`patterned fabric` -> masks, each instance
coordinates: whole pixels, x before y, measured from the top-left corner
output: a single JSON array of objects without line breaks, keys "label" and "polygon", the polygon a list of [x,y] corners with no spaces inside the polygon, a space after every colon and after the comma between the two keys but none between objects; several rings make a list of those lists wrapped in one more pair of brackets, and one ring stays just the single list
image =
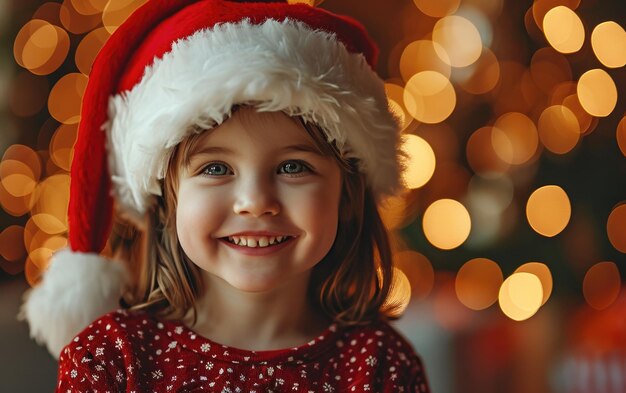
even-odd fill
[{"label": "patterned fabric", "polygon": [[386,322],[381,320],[366,326],[341,328],[334,323],[315,339],[301,346],[283,350],[251,351],[224,346],[204,338],[179,322],[158,320],[147,314],[118,311],[106,315],[94,322],[76,337],[60,354],[57,392],[216,392],[224,393],[309,392],[404,392],[425,393],[429,391],[421,361],[406,340]]}]

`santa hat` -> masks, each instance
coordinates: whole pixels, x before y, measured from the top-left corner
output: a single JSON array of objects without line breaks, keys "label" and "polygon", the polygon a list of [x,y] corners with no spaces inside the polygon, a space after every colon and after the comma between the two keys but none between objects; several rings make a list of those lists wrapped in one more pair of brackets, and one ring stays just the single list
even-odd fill
[{"label": "santa hat", "polygon": [[99,256],[111,232],[114,202],[128,216],[142,218],[161,190],[159,185],[174,147],[198,128],[208,129],[222,123],[235,105],[246,104],[263,111],[283,111],[317,124],[345,157],[355,157],[376,197],[392,193],[398,188],[400,165],[398,158],[399,131],[395,119],[388,108],[383,82],[374,71],[377,49],[361,25],[352,19],[302,4],[289,4],[283,1],[187,0],[151,0],[133,13],[108,40],[94,62],[83,100],[81,118],[72,167],[69,212],[69,249],[55,254],[40,284],[28,292],[22,313],[30,324],[31,336],[44,343],[54,356],[82,329],[101,314],[116,309],[125,278],[122,265]]}]

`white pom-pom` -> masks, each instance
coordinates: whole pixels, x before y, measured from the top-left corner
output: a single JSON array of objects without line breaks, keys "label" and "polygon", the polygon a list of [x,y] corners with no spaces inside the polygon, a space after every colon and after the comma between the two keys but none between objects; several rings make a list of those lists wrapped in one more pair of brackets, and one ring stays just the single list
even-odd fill
[{"label": "white pom-pom", "polygon": [[57,359],[63,347],[67,344],[90,323],[103,314],[118,309],[121,291],[127,280],[127,275],[124,267],[121,263],[109,260],[97,254],[80,253],[64,249],[54,254],[40,284],[26,292],[19,318],[27,320],[30,327],[30,334],[39,344],[45,344],[52,355]]}]

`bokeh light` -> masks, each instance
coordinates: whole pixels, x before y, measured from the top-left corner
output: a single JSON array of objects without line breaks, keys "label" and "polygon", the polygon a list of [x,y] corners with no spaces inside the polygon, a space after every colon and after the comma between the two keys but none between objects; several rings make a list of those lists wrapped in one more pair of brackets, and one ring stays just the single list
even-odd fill
[{"label": "bokeh light", "polygon": [[[102,22],[107,31],[112,34],[135,10],[144,4],[148,0],[118,0],[114,1],[109,1],[103,11],[102,16]],[[311,0],[304,1],[310,4]]]},{"label": "bokeh light", "polygon": [[[91,0],[77,1],[64,0],[60,9],[60,20],[64,27],[70,32],[77,34],[83,34],[97,27],[101,23],[102,19],[100,13],[95,13],[90,15],[81,13],[78,9],[75,8],[75,4],[81,2],[84,4],[79,7],[81,10],[87,7],[87,3],[91,4]],[[123,1],[116,0],[114,1],[108,1],[109,4],[113,3],[117,4]]]},{"label": "bokeh light", "polygon": [[40,183],[37,189],[37,201],[32,209],[32,219],[37,227],[44,232],[51,235],[59,234],[67,231],[67,211],[69,200],[69,175],[61,174],[48,177],[44,181]]},{"label": "bokeh light", "polygon": [[54,164],[65,171],[69,172],[71,168],[71,163],[73,156],[73,147],[76,140],[78,126],[77,124],[69,125],[62,124],[55,132],[51,139],[49,147],[50,157]]},{"label": "bokeh light", "polygon": [[546,108],[542,113],[538,122],[538,131],[541,142],[550,151],[557,154],[564,154],[570,152],[577,144],[580,138],[580,130],[577,117],[574,114],[568,107],[561,105],[556,105]]},{"label": "bokeh light", "polygon": [[[550,94],[559,85],[571,81],[572,77],[571,67],[566,57],[551,48],[541,48],[534,53],[531,59],[530,68],[531,75],[538,88],[545,93]],[[570,94],[576,92],[573,89]]]},{"label": "bokeh light", "polygon": [[617,127],[616,133],[616,137],[619,148],[623,155],[626,157],[626,116],[623,116]]},{"label": "bokeh light", "polygon": [[77,12],[82,15],[90,15],[101,14],[109,1],[110,0],[71,0],[72,5]]},{"label": "bokeh light", "polygon": [[539,188],[532,193],[529,198],[526,207],[526,217],[531,227],[538,233],[547,237],[552,237],[562,232],[569,222],[571,215],[571,207],[568,195],[561,187],[554,185],[548,185]]},{"label": "bokeh light", "polygon": [[427,183],[431,178],[435,170],[436,162],[435,155],[430,145],[423,139],[415,135],[409,135],[403,136],[402,150],[407,154],[408,158],[406,163],[406,169],[403,173],[403,180],[407,188],[413,189],[421,187]]},{"label": "bokeh light", "polygon": [[379,204],[379,209],[382,221],[387,229],[395,229],[401,227],[407,221],[407,217],[405,213],[406,205],[406,201],[403,195],[395,195],[384,198]]},{"label": "bokeh light", "polygon": [[522,321],[527,319],[534,315],[541,307],[543,296],[542,284],[539,278],[533,274],[525,272],[519,272],[511,275],[504,281],[500,289],[498,298],[500,307],[504,314],[513,320],[518,321]]},{"label": "bokeh light", "polygon": [[598,263],[594,265],[587,271],[583,280],[583,294],[585,299],[590,306],[597,310],[601,310],[611,306],[619,294],[621,286],[621,280],[619,270],[615,263],[606,261]]},{"label": "bokeh light", "polygon": [[482,51],[483,45],[478,29],[466,18],[456,15],[441,18],[435,25],[433,29],[432,40],[438,44],[435,49],[440,58],[443,60],[449,59],[451,67],[465,67],[475,62],[479,57]]},{"label": "bokeh light", "polygon": [[497,263],[486,258],[475,258],[465,263],[459,270],[456,276],[455,285],[456,293],[460,301],[467,307],[474,310],[482,310],[487,308],[496,302],[498,298],[499,289],[503,282],[503,275],[501,270]]},{"label": "bokeh light", "polygon": [[626,65],[626,32],[623,27],[613,21],[607,21],[597,25],[592,32],[591,37],[591,42],[594,53],[600,62],[605,66],[611,68],[618,68]]},{"label": "bokeh light", "polygon": [[407,45],[402,53],[399,66],[401,75],[404,81],[409,81],[411,77],[420,72],[425,71],[435,71],[449,78],[451,74],[450,60],[445,51],[438,43],[430,40],[418,40]]},{"label": "bokeh light", "polygon": [[432,17],[436,17],[440,18],[451,14],[455,12],[458,8],[460,4],[461,0],[440,0],[436,1],[428,0],[413,0],[418,9],[425,14]]},{"label": "bokeh light", "polygon": [[460,246],[468,238],[471,228],[471,221],[470,216],[467,210],[460,202],[450,199],[441,199],[431,204],[424,213],[423,220],[423,230],[426,237],[431,244],[440,249],[449,250]]},{"label": "bokeh light", "polygon": [[14,58],[19,65],[27,69],[34,74],[39,75],[47,75],[57,70],[66,58],[69,51],[70,44],[69,37],[66,31],[59,27],[51,24],[47,21],[38,19],[33,19],[24,25],[16,37],[14,44]]},{"label": "bokeh light", "polygon": [[402,315],[406,309],[411,299],[411,286],[409,280],[402,270],[394,267],[393,270],[393,276],[388,297],[385,300],[382,307],[384,309],[388,309],[391,316],[396,316],[398,317]]},{"label": "bokeh light", "polygon": [[564,6],[558,6],[553,8],[545,14],[542,27],[547,40],[553,48],[562,53],[573,53],[578,51],[583,46],[585,35],[584,27],[581,20],[576,13],[569,8]]},{"label": "bokeh light", "polygon": [[404,88],[398,84],[387,82],[389,83],[385,83],[385,92],[388,98],[389,106],[392,111],[396,116],[399,121],[400,127],[401,130],[405,130],[411,123],[413,119],[407,110],[404,104]]},{"label": "bokeh light", "polygon": [[584,73],[579,79],[577,87],[577,91],[578,97],[583,108],[591,115],[599,117],[604,117],[609,115],[615,107],[617,102],[617,89],[615,84],[610,75],[605,71],[601,69],[594,69]]},{"label": "bokeh light", "polygon": [[535,155],[538,147],[538,134],[534,122],[524,114],[516,112],[512,112],[503,115],[498,118],[495,123],[491,133],[491,140],[494,150],[500,159],[510,164],[519,165],[526,163]]},{"label": "bokeh light", "polygon": [[24,227],[13,225],[6,228],[0,232],[0,256],[8,261],[15,262],[20,262],[26,254],[26,250],[23,245]]},{"label": "bokeh light", "polygon": [[87,75],[90,73],[92,64],[97,54],[107,40],[110,36],[109,32],[104,28],[102,27],[89,32],[81,41],[76,50],[75,55],[75,60],[77,67],[81,73]]},{"label": "bokeh light", "polygon": [[456,96],[455,91],[450,82],[444,75],[434,71],[424,71],[416,74],[407,82],[404,93],[404,101],[407,110],[415,119],[424,123],[432,124],[441,122],[448,118],[453,111],[456,105]]},{"label": "bokeh light", "polygon": [[500,66],[498,60],[492,51],[488,48],[483,48],[481,55],[475,63],[463,69],[460,69],[459,73],[463,73],[463,71],[467,70],[468,76],[459,81],[460,86],[469,93],[474,94],[484,94],[494,89],[500,79]]},{"label": "bokeh light", "polygon": [[435,275],[433,267],[430,261],[421,253],[411,250],[400,251],[394,254],[394,263],[396,267],[404,272],[410,284],[411,290],[411,298],[415,300],[419,300],[428,296],[433,288]]},{"label": "bokeh light", "polygon": [[552,275],[548,266],[542,263],[536,262],[529,262],[522,265],[515,270],[515,273],[523,272],[530,273],[534,275],[540,280],[542,287],[543,298],[542,299],[542,305],[546,303],[552,293],[553,283]]},{"label": "bokeh light", "polygon": [[466,145],[466,153],[468,162],[473,171],[477,173],[504,172],[508,170],[510,166],[507,162],[503,161],[496,152],[492,143],[492,127],[482,127],[472,133]]},{"label": "bokeh light", "polygon": [[48,101],[48,108],[51,116],[60,122],[66,124],[74,124],[79,122],[80,116],[81,100],[86,88],[88,77],[80,73],[70,73],[61,78],[54,86],[50,94]]},{"label": "bokeh light", "polygon": [[611,211],[607,221],[607,234],[610,242],[615,249],[623,253],[626,253],[626,204],[620,204]]}]

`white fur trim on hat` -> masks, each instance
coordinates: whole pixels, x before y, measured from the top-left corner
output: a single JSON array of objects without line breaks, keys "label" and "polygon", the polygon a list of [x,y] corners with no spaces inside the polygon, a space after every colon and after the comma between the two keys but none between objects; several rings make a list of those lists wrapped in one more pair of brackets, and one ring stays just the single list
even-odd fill
[{"label": "white fur trim on hat", "polygon": [[150,203],[151,195],[160,195],[159,179],[163,178],[173,148],[198,128],[209,129],[226,120],[235,104],[251,104],[261,111],[283,111],[290,115],[297,115],[320,126],[330,141],[334,140],[343,156],[359,158],[360,171],[364,172],[376,196],[395,192],[399,183],[398,143],[399,138],[396,120],[389,110],[383,82],[370,67],[362,55],[351,53],[332,34],[312,29],[303,23],[291,20],[279,21],[270,19],[257,26],[248,21],[220,24],[211,29],[201,30],[175,43],[170,51],[147,68],[141,81],[129,91],[111,97],[109,105],[109,121],[103,126],[108,134],[109,159],[113,183],[118,201],[132,216],[142,216]]},{"label": "white fur trim on hat", "polygon": [[121,263],[108,260],[96,254],[78,253],[65,249],[54,254],[40,284],[25,292],[25,301],[20,311],[20,319],[26,319],[30,327],[30,334],[37,342],[45,344],[52,355],[58,358],[63,347],[68,344],[73,338],[98,317],[118,308],[122,288],[126,282],[126,271]]}]

